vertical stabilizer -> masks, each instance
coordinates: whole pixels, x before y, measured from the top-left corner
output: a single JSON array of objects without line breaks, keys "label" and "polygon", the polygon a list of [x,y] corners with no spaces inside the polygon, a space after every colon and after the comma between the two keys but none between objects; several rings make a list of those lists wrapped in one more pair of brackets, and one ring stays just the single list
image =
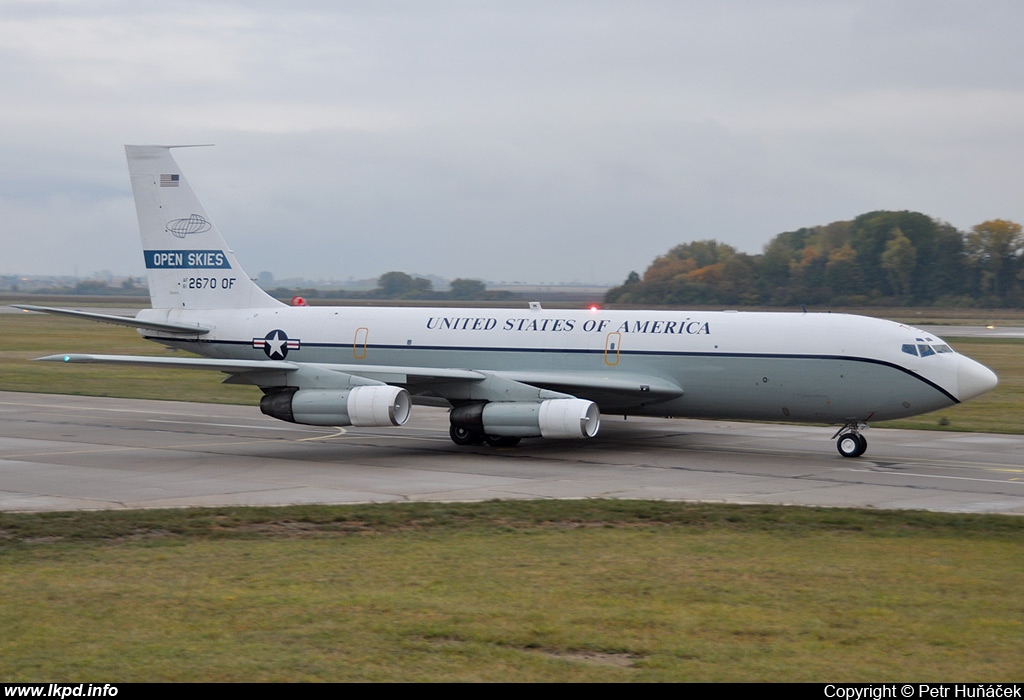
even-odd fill
[{"label": "vertical stabilizer", "polygon": [[142,240],[152,307],[156,309],[234,309],[278,306],[282,304],[261,290],[242,269],[186,180],[170,152],[171,146],[142,146],[126,145],[126,153]]}]

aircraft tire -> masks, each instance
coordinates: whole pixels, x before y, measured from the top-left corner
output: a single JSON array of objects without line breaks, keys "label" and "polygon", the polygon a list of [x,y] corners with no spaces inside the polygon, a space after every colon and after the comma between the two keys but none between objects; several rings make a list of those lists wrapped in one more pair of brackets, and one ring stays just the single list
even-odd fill
[{"label": "aircraft tire", "polygon": [[866,438],[859,433],[846,433],[840,436],[837,441],[837,449],[840,455],[846,458],[856,458],[862,456],[866,450],[867,446]]},{"label": "aircraft tire", "polygon": [[859,457],[864,454],[867,448],[867,441],[863,434],[856,434],[860,445],[856,456]]},{"label": "aircraft tire", "polygon": [[484,441],[484,436],[478,433],[473,432],[468,429],[452,425],[449,432],[451,440],[457,445],[464,446],[479,444]]},{"label": "aircraft tire", "polygon": [[487,435],[483,438],[487,444],[493,447],[514,447],[520,442],[521,438],[517,437]]}]

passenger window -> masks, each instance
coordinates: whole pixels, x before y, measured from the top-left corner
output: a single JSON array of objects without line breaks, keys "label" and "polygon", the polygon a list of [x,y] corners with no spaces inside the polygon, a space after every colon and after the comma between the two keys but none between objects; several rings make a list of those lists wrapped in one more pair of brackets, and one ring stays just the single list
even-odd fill
[{"label": "passenger window", "polygon": [[917,345],[920,352],[921,357],[925,357],[930,356],[935,354],[935,351],[929,345],[925,345]]},{"label": "passenger window", "polygon": [[906,344],[902,345],[902,352],[912,355],[917,356],[916,346],[912,344]]}]

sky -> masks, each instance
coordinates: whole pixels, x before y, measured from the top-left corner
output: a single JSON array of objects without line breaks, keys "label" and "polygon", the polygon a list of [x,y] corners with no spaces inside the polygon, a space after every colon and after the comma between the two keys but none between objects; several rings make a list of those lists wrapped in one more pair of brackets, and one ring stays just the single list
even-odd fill
[{"label": "sky", "polygon": [[998,0],[630,0],[524,0],[153,2],[146,0],[0,0],[0,274],[145,273],[122,144],[212,144],[216,147],[174,152],[185,174],[250,275],[332,280],[372,278],[390,270],[501,282],[617,284],[679,243],[712,238],[755,254],[776,234],[882,209],[919,211],[964,230],[995,217],[1024,223],[1021,168],[1024,161],[1024,3]]}]

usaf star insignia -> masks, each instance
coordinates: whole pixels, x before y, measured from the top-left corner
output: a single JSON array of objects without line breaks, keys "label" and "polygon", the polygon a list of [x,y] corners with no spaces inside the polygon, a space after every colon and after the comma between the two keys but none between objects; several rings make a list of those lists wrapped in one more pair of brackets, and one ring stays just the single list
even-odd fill
[{"label": "usaf star insignia", "polygon": [[264,338],[254,338],[252,342],[254,348],[262,348],[269,359],[276,360],[282,360],[286,358],[289,350],[298,350],[301,342],[297,339],[289,339],[286,333],[282,330],[271,330]]}]

